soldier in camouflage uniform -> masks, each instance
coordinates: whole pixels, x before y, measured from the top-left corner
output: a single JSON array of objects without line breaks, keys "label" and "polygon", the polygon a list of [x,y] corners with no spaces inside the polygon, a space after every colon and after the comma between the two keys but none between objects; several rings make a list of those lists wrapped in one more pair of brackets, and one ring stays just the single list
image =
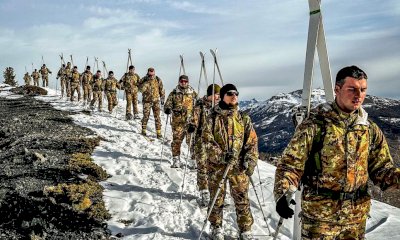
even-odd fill
[{"label": "soldier in camouflage uniform", "polygon": [[43,64],[43,65],[39,71],[41,75],[42,79],[42,87],[48,87],[48,74],[49,74],[53,73],[47,68],[45,64]]},{"label": "soldier in camouflage uniform", "polygon": [[350,66],[340,70],[336,76],[335,91],[336,95],[335,102],[323,104],[312,110],[309,117],[298,126],[293,137],[284,152],[276,169],[274,194],[277,202],[276,210],[281,217],[286,218],[293,216],[293,210],[289,208],[285,195],[289,188],[296,188],[301,184],[303,185],[302,202],[302,239],[364,239],[367,215],[370,209],[370,197],[367,190],[367,182],[369,178],[383,190],[390,188],[399,188],[400,170],[394,166],[385,137],[379,127],[368,118],[368,114],[361,106],[366,96],[367,84],[367,74],[356,66]]},{"label": "soldier in camouflage uniform", "polygon": [[102,103],[103,99],[102,95],[104,90],[105,84],[105,82],[101,76],[101,71],[99,70],[97,70],[96,75],[93,76],[93,83],[92,87],[93,91],[93,98],[90,104],[90,106],[92,110],[94,109],[94,105],[96,102],[97,100],[98,104],[98,111],[101,112],[102,110]]},{"label": "soldier in camouflage uniform", "polygon": [[23,78],[25,83],[25,85],[29,86],[30,84],[31,86],[31,81],[32,79],[30,75],[29,76],[29,72],[26,72]]},{"label": "soldier in camouflage uniform", "polygon": [[72,75],[71,64],[70,62],[67,62],[67,65],[64,70],[64,74],[66,81],[66,89],[67,97],[70,97],[71,95],[71,79]]},{"label": "soldier in camouflage uniform", "polygon": [[87,66],[85,72],[84,71],[81,75],[81,81],[83,92],[83,97],[84,103],[85,105],[89,103],[91,101],[92,89],[93,79],[93,75],[90,70],[90,66]]},{"label": "soldier in camouflage uniform", "polygon": [[207,173],[208,175],[207,162],[207,158],[205,149],[202,138],[202,134],[205,123],[208,116],[212,108],[213,100],[215,105],[219,103],[220,97],[220,86],[216,84],[210,84],[207,89],[207,95],[202,98],[197,100],[194,108],[193,115],[190,121],[188,128],[188,133],[194,133],[194,142],[193,155],[196,161],[197,165],[197,185],[200,192],[200,197],[199,201],[200,206],[204,207],[208,205],[210,200],[210,196],[208,186]]},{"label": "soldier in camouflage uniform", "polygon": [[132,118],[132,104],[133,106],[134,118],[139,120],[138,112],[139,114],[138,105],[138,83],[140,79],[139,75],[135,72],[135,67],[131,65],[128,72],[124,74],[124,76],[120,79],[119,84],[120,82],[121,89],[125,90],[125,94],[127,103],[126,108],[126,120],[131,120]]},{"label": "soldier in camouflage uniform", "polygon": [[71,74],[70,81],[70,86],[71,90],[70,101],[73,101],[74,97],[74,94],[76,90],[78,94],[78,100],[79,102],[81,98],[80,83],[80,74],[79,74],[77,66],[74,66]]},{"label": "soldier in camouflage uniform", "polygon": [[189,78],[185,75],[181,75],[179,78],[179,83],[176,87],[169,95],[165,103],[164,108],[164,112],[168,115],[172,113],[172,117],[171,124],[172,128],[173,138],[171,145],[172,150],[173,162],[171,167],[177,168],[181,166],[180,160],[181,148],[181,144],[186,136],[186,143],[190,146],[190,134],[187,133],[188,124],[191,117],[192,117],[194,105],[197,99],[197,94],[193,88],[189,84]]},{"label": "soldier in camouflage uniform", "polygon": [[66,81],[65,68],[65,64],[62,64],[62,65],[59,70],[57,74],[57,75],[56,79],[60,79],[61,93],[62,98],[64,95],[66,82],[67,80]]},{"label": "soldier in camouflage uniform", "polygon": [[108,78],[107,77],[104,81],[104,91],[106,95],[108,102],[108,109],[110,114],[111,114],[114,108],[114,107],[118,105],[117,94],[117,89],[121,88],[120,87],[117,80],[114,76],[114,75],[113,71],[109,71]]},{"label": "soldier in camouflage uniform", "polygon": [[34,86],[38,86],[39,88],[39,81],[40,75],[38,71],[36,70],[38,69],[34,69],[34,72],[32,72],[31,76],[33,79]]},{"label": "soldier in camouflage uniform", "polygon": [[147,123],[149,119],[150,111],[152,108],[155,121],[155,123],[157,138],[162,139],[161,129],[160,108],[160,104],[164,105],[165,96],[165,92],[162,81],[159,77],[155,75],[155,71],[154,68],[149,68],[146,76],[142,78],[139,82],[139,89],[142,93],[143,112],[142,125],[142,135],[146,136]]},{"label": "soldier in camouflage uniform", "polygon": [[[229,167],[227,178],[230,186],[230,192],[235,204],[236,210],[237,222],[240,232],[240,239],[253,239],[251,229],[253,222],[248,195],[249,185],[249,177],[252,175],[258,159],[257,136],[249,116],[243,112],[238,112],[238,92],[236,88],[233,84],[225,84],[220,91],[221,101],[213,108],[211,113],[207,117],[203,132],[203,139],[206,149],[208,164],[208,182],[211,195],[211,199],[213,199],[218,189],[218,185],[222,178],[224,172]],[[213,207],[209,219],[212,229],[212,238],[217,240],[224,239],[222,227],[224,199],[226,183],[224,183]]]}]

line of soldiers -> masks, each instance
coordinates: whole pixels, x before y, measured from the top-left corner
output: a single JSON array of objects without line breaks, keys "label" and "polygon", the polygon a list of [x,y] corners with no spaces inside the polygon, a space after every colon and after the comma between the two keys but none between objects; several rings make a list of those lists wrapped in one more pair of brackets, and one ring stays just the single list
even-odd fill
[{"label": "line of soldiers", "polygon": [[32,78],[33,80],[33,85],[39,87],[39,79],[42,78],[42,87],[48,87],[48,79],[49,79],[48,75],[53,73],[45,66],[47,65],[43,64],[41,68],[40,68],[38,72],[35,68],[31,75],[29,75],[29,72],[26,72],[23,78],[25,85],[32,85]]}]

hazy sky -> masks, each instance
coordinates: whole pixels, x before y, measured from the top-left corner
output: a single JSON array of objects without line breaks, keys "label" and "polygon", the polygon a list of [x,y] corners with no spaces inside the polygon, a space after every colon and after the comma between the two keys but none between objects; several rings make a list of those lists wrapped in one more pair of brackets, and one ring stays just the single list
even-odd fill
[{"label": "hazy sky", "polygon": [[[209,49],[218,48],[218,58],[224,82],[236,84],[243,100],[253,98],[265,100],[280,92],[288,92],[302,88],[309,16],[308,0],[251,0],[247,1],[227,0],[180,1],[166,0],[79,0],[0,0],[0,67],[3,72],[6,66],[13,66],[21,85],[25,66],[31,71],[31,62],[37,69],[41,64],[41,56],[53,72],[51,79],[54,87],[55,75],[60,65],[59,54],[73,55],[75,64],[82,72],[88,55],[90,65],[93,66],[93,56],[105,61],[109,70],[113,70],[118,79],[125,71],[128,47],[133,50],[133,61],[140,76],[144,75],[149,66],[155,67],[157,75],[161,77],[168,93],[176,85],[179,72],[179,55],[184,54],[186,71],[190,78],[191,85],[197,90],[200,70],[200,58],[199,51],[205,51],[208,79],[211,83],[213,76],[213,64]],[[379,0],[322,0],[323,18],[333,79],[341,67],[349,65],[357,65],[366,71],[369,77],[369,94],[400,99],[400,20],[400,0]],[[320,72],[315,71],[314,87],[321,87]],[[204,94],[204,83],[200,94]]]}]

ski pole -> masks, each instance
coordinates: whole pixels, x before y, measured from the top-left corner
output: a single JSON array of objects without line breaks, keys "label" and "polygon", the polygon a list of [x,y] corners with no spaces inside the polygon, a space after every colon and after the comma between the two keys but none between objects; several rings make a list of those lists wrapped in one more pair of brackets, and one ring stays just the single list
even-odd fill
[{"label": "ski pole", "polygon": [[260,190],[262,195],[264,206],[265,204],[265,200],[264,195],[262,189],[262,184],[261,180],[259,167],[257,163],[257,167],[256,165],[257,168],[258,176],[260,184]]},{"label": "ski pole", "polygon": [[[292,198],[297,189],[293,186],[292,185],[283,197],[286,197],[286,200],[289,206],[291,204]],[[283,217],[280,217],[277,227],[276,231],[275,232],[273,240],[276,240],[279,233],[281,227],[283,223],[284,219]]]},{"label": "ski pole", "polygon": [[181,204],[183,195],[185,179],[187,170],[188,159],[190,154],[190,148],[192,140],[192,137],[190,137],[189,141],[189,145],[187,154],[185,162],[184,174],[183,177],[181,189],[180,200],[178,209],[178,213],[180,213],[181,208]]},{"label": "ski pole", "polygon": [[167,115],[167,117],[165,125],[164,133],[162,141],[161,153],[160,158],[159,166],[161,167],[161,163],[163,155],[164,143],[166,135],[166,131],[169,117],[169,115]]},{"label": "ski pole", "polygon": [[263,216],[263,218],[267,226],[267,227],[269,234],[270,235],[271,235],[271,231],[267,221],[267,219],[264,213],[259,197],[257,193],[255,185],[252,178],[251,177],[250,175],[249,177],[251,185],[252,184],[254,192],[256,196],[259,206]]},{"label": "ski pole", "polygon": [[207,221],[208,220],[210,216],[216,201],[223,185],[225,182],[228,172],[230,169],[232,165],[233,164],[230,164],[226,167],[221,180],[219,183],[218,188],[214,197],[208,210],[206,219],[204,221],[201,232],[200,233],[198,240],[200,240],[205,228]]}]

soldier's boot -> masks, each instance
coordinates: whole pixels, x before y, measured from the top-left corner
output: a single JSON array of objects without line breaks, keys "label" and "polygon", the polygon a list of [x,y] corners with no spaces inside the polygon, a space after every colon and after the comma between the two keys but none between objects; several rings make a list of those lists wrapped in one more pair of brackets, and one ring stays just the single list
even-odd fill
[{"label": "soldier's boot", "polygon": [[180,159],[180,157],[178,156],[174,156],[172,160],[172,163],[171,168],[179,168],[181,164]]},{"label": "soldier's boot", "polygon": [[161,132],[161,130],[159,129],[156,130],[157,138],[158,139],[162,139],[163,138]]},{"label": "soldier's boot", "polygon": [[134,119],[140,119],[139,114],[135,113],[134,115]]},{"label": "soldier's boot", "polygon": [[144,136],[147,136],[146,132],[146,128],[142,128],[141,134]]},{"label": "soldier's boot", "polygon": [[245,232],[241,232],[240,235],[239,239],[242,240],[253,240],[255,239],[252,234],[251,231],[247,231]]},{"label": "soldier's boot", "polygon": [[211,226],[212,229],[211,234],[211,239],[214,240],[224,240],[224,236],[222,227],[218,226]]},{"label": "soldier's boot", "polygon": [[132,120],[132,114],[131,113],[127,113],[126,116],[126,120]]},{"label": "soldier's boot", "polygon": [[201,208],[202,207],[207,207],[209,205],[210,199],[210,194],[208,189],[202,189],[204,190],[200,190],[200,197],[198,201],[198,202]]}]

